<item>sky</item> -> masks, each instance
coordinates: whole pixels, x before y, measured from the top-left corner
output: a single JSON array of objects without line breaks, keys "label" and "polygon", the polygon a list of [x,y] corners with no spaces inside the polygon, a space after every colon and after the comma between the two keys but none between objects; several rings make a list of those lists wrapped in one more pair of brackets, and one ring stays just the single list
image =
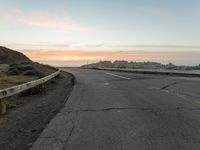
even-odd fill
[{"label": "sky", "polygon": [[58,66],[76,66],[84,64],[88,61],[90,63],[102,60],[111,60],[146,61],[155,61],[163,63],[167,63],[172,62],[179,65],[195,65],[200,64],[200,2],[199,0],[109,0],[0,0],[0,45],[14,49],[24,53],[33,60]]}]

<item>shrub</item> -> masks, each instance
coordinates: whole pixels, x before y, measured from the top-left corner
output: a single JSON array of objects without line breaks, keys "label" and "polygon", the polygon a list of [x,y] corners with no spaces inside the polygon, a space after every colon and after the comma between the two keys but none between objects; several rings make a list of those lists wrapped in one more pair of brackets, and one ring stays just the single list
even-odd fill
[{"label": "shrub", "polygon": [[17,75],[21,74],[21,71],[16,68],[11,68],[13,69],[9,69],[7,72],[8,75]]},{"label": "shrub", "polygon": [[37,77],[41,78],[46,76],[46,74],[39,72],[41,71],[33,70],[30,70],[26,71],[22,74],[29,76],[39,76]]},{"label": "shrub", "polygon": [[15,67],[19,64],[10,64],[9,67]]},{"label": "shrub", "polygon": [[37,76],[38,75],[38,71],[34,70],[29,70],[27,71],[26,71],[22,74],[26,75],[31,76],[29,75],[33,76]]},{"label": "shrub", "polygon": [[32,66],[28,65],[24,66],[18,66],[17,68],[22,71],[33,70],[34,68]]},{"label": "shrub", "polygon": [[30,62],[22,62],[19,64],[25,65],[30,64]]}]

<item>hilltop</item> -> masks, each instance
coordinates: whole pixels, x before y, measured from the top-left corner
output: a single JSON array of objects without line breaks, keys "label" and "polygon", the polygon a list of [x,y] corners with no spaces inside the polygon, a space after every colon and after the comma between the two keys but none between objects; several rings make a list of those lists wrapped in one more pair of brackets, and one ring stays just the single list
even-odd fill
[{"label": "hilltop", "polygon": [[12,64],[17,63],[28,62],[32,62],[31,60],[22,53],[15,51],[5,47],[0,46],[0,64]]},{"label": "hilltop", "polygon": [[31,81],[36,79],[41,78],[50,74],[56,71],[57,69],[53,67],[46,65],[40,64],[36,62],[31,61],[29,58],[22,53],[15,51],[5,47],[1,47],[0,45],[0,89],[6,88],[12,86],[23,83]]}]

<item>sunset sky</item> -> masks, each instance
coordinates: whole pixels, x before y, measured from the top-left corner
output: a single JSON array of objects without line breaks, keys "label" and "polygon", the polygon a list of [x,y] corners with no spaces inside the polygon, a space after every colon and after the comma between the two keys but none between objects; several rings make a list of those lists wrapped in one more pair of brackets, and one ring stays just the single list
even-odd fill
[{"label": "sunset sky", "polygon": [[172,62],[179,65],[196,65],[200,63],[200,0],[0,0],[0,45],[8,47],[24,53],[35,61],[52,64],[58,66],[75,66],[87,63],[87,61],[92,62],[103,60],[110,60],[147,61],[155,61],[163,63],[167,63]]}]

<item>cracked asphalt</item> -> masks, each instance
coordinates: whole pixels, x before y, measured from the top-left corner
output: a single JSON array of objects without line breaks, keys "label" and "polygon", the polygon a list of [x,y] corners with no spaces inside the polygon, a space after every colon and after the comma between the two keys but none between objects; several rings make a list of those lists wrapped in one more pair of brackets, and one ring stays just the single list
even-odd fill
[{"label": "cracked asphalt", "polygon": [[38,139],[34,144],[31,150],[200,150],[200,79],[196,78],[180,77],[176,76],[139,74],[118,72],[114,72],[95,70],[90,70],[74,68],[62,69],[75,75],[77,80],[72,93],[65,105],[57,115],[49,124]]}]

